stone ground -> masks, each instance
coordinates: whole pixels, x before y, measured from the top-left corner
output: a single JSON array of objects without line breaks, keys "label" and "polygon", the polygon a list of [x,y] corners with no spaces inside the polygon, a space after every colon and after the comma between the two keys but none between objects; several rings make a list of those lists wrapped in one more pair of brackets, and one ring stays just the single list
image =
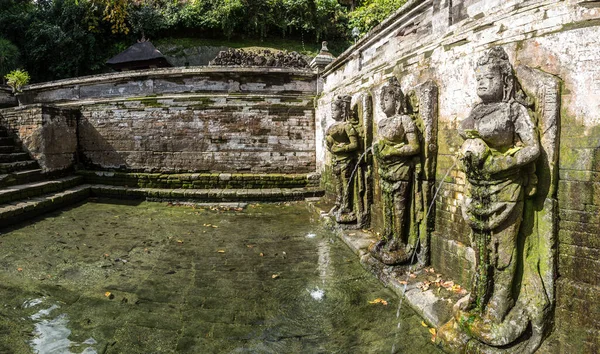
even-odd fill
[{"label": "stone ground", "polygon": [[[355,255],[331,233],[321,228],[304,203],[271,204],[229,208],[174,206],[161,203],[92,200],[86,203],[2,232],[0,238],[0,293],[4,303],[0,310],[0,353],[66,353],[273,353],[439,353],[431,341],[431,335],[418,316],[404,305],[397,316],[399,298],[361,267]],[[370,302],[377,299],[387,300],[387,305]]]}]

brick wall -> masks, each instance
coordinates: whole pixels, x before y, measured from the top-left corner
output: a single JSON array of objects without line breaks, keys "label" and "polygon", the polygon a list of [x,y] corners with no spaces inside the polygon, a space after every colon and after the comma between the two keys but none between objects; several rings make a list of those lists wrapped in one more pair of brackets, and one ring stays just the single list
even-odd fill
[{"label": "brick wall", "polygon": [[12,108],[0,109],[0,124],[9,131],[29,154],[38,162],[44,173],[54,172],[71,169],[76,162],[77,144],[77,122],[78,114],[77,110],[67,109],[39,104]]},{"label": "brick wall", "polygon": [[405,92],[428,80],[433,80],[439,87],[439,117],[437,182],[444,181],[436,201],[435,231],[431,239],[432,266],[468,286],[473,256],[468,237],[470,230],[464,223],[460,208],[464,185],[464,175],[454,167],[454,155],[462,142],[456,130],[459,122],[464,119],[477,101],[474,69],[476,60],[490,47],[500,44],[507,51],[514,66],[529,66],[558,77],[562,83],[558,196],[559,214],[555,331],[540,351],[565,353],[594,352],[599,347],[600,271],[600,217],[600,79],[600,9],[596,1],[454,0],[450,1],[409,1],[406,6],[344,53],[324,71],[324,89],[316,107],[317,131],[317,170],[326,172],[329,157],[324,148],[323,133],[331,123],[330,103],[335,94],[351,94],[355,100],[365,89],[373,93],[375,110],[375,123],[385,116],[379,107],[379,89],[391,75],[398,77]]},{"label": "brick wall", "polygon": [[314,114],[312,97],[287,94],[265,96],[261,95],[242,95],[215,94],[211,95],[163,96],[144,99],[114,100],[81,106],[82,117],[79,126],[79,142],[82,161],[88,168],[111,169],[152,172],[199,172],[306,173],[315,171],[314,142]]}]

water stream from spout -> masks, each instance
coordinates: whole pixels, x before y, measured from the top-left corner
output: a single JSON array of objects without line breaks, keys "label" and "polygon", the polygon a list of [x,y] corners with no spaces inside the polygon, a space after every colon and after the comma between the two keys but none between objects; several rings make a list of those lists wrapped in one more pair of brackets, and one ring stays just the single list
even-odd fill
[{"label": "water stream from spout", "polygon": [[[417,246],[413,250],[413,251],[404,283],[402,294],[400,298],[396,314],[396,318],[399,319],[400,315],[400,311],[402,306],[403,301],[406,295],[407,287],[411,272],[414,259],[417,253]],[[424,222],[427,222],[430,213],[435,203],[437,196],[450,172],[453,170],[456,165],[456,161],[454,161],[453,165],[447,170],[444,176],[440,182],[435,192],[424,219]],[[401,327],[401,321],[398,321],[397,330],[395,334],[395,343],[397,340],[397,336],[400,331]],[[395,344],[393,344],[391,352],[393,354],[395,353]]]}]

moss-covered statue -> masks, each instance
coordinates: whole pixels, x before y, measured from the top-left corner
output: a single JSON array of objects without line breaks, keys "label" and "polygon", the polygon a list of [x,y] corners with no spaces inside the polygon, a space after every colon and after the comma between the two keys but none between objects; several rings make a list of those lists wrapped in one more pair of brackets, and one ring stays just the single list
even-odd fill
[{"label": "moss-covered statue", "polygon": [[533,216],[537,207],[527,199],[535,195],[538,183],[535,165],[541,150],[536,123],[525,104],[524,95],[518,85],[506,53],[501,47],[494,47],[478,60],[476,69],[477,93],[481,100],[472,110],[468,117],[460,123],[459,132],[464,141],[458,154],[459,164],[466,176],[462,213],[466,223],[470,226],[472,246],[475,252],[475,269],[470,296],[456,306],[454,320],[442,327],[440,334],[455,350],[478,353],[522,352],[526,353],[535,350],[541,341],[543,323],[549,302],[540,273],[541,268],[540,253],[549,251],[537,249],[543,233],[536,233],[537,222]]},{"label": "moss-covered statue", "polygon": [[351,96],[337,96],[333,101],[331,105],[332,113],[332,117],[336,122],[329,127],[326,132],[326,146],[331,155],[331,161],[336,190],[336,198],[335,205],[330,212],[335,218],[338,223],[351,223],[356,222],[357,216],[354,207],[354,187],[351,179],[353,171],[356,165],[359,153],[359,134],[349,121],[350,117],[350,110]]},{"label": "moss-covered statue", "polygon": [[392,78],[382,89],[380,99],[381,107],[386,116],[378,125],[378,137],[373,147],[373,151],[378,167],[383,209],[383,231],[381,240],[371,245],[369,250],[372,255],[384,264],[393,265],[408,262],[416,249],[418,240],[418,232],[411,221],[416,213],[414,205],[417,201],[415,199],[416,189],[415,168],[419,161],[420,148],[418,130],[411,117],[405,113],[404,96],[396,78]]}]

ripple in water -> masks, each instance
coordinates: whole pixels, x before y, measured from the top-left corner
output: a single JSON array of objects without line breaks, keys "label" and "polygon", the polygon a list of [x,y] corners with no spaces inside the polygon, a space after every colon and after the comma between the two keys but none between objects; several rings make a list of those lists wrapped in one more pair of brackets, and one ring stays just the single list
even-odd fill
[{"label": "ripple in water", "polygon": [[[35,354],[60,354],[71,353],[70,348],[74,346],[87,345],[92,345],[97,343],[93,338],[89,338],[81,344],[73,342],[68,339],[72,331],[66,326],[69,322],[67,314],[60,314],[53,318],[49,318],[52,312],[61,306],[54,304],[48,308],[39,310],[38,312],[30,316],[30,319],[37,321],[33,332],[34,338],[29,342]],[[34,307],[42,303],[43,299],[32,299],[23,304],[24,308]],[[85,354],[97,354],[96,350],[91,347],[87,347],[80,353]]]}]

